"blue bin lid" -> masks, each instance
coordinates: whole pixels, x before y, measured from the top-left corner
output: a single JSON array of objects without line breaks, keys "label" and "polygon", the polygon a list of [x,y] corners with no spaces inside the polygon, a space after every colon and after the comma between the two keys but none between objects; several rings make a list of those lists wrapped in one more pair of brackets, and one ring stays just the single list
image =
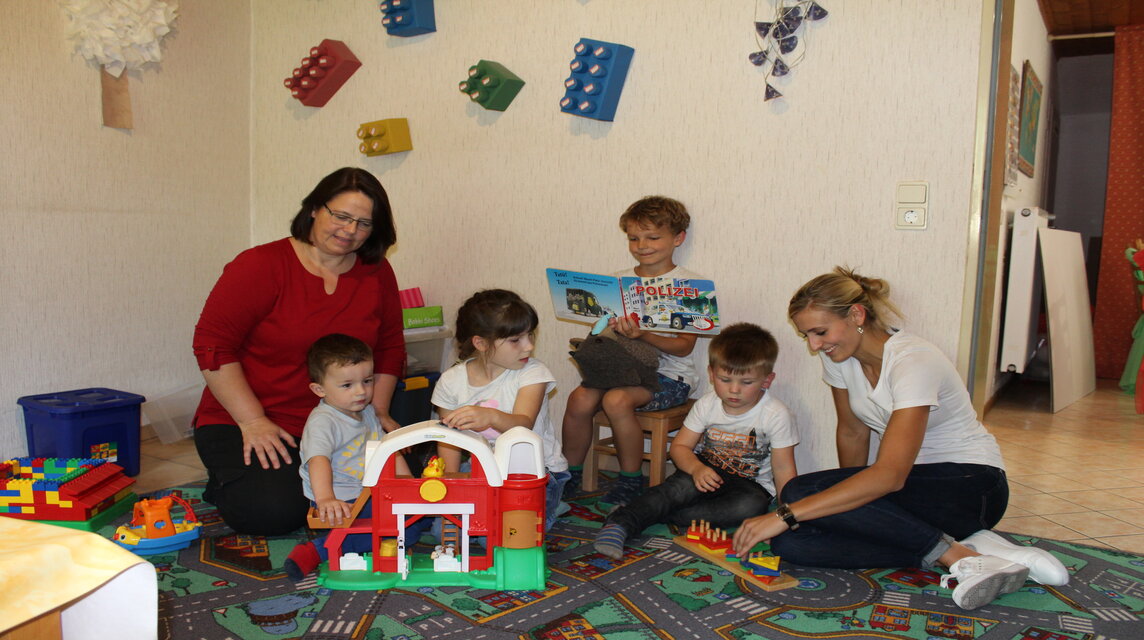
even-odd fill
[{"label": "blue bin lid", "polygon": [[[407,386],[408,386],[407,381],[411,379],[426,378],[429,386],[435,385],[441,374],[440,372],[426,372],[424,373],[407,376],[398,380],[395,389],[397,391],[405,391]],[[417,390],[425,387],[423,386],[415,385]]]},{"label": "blue bin lid", "polygon": [[18,404],[28,409],[34,409],[52,413],[65,414],[104,409],[111,409],[140,404],[145,401],[145,396],[106,388],[88,388],[75,390],[21,397],[17,400]]}]

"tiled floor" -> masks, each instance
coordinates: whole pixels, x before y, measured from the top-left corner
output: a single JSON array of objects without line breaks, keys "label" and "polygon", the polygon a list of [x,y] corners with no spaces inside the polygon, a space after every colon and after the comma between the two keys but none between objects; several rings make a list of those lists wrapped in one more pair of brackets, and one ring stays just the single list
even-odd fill
[{"label": "tiled floor", "polygon": [[[1015,382],[1006,389],[983,421],[1000,443],[1010,478],[1011,496],[1008,512],[997,528],[1003,531],[1108,546],[1144,554],[1144,417],[1135,414],[1133,397],[1121,392],[1113,380],[1098,380],[1098,390],[1056,414],[1050,413],[1048,383]],[[206,478],[191,439],[164,445],[145,428],[140,470],[136,490],[139,494]]]},{"label": "tiled floor", "polygon": [[141,494],[163,489],[198,480],[205,480],[206,474],[191,438],[180,440],[171,444],[163,444],[148,425],[142,428],[140,448],[140,472],[136,479],[135,492]]},{"label": "tiled floor", "polygon": [[1112,547],[1144,554],[1144,416],[1135,414],[1133,397],[1122,392],[1113,380],[1098,380],[1097,391],[1052,415],[1047,383],[1017,382],[1008,386],[983,421],[1000,443],[1010,479],[1011,497],[1007,513],[997,530]]}]

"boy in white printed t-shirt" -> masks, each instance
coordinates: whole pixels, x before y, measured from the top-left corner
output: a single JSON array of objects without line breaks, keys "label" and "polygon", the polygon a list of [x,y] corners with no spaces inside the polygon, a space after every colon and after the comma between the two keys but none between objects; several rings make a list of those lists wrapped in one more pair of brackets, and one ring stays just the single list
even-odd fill
[{"label": "boy in white printed t-shirt", "polygon": [[718,528],[737,527],[744,519],[764,513],[786,483],[797,474],[793,450],[799,439],[788,407],[767,392],[774,379],[773,367],[779,350],[773,335],[753,324],[741,323],[726,327],[710,344],[708,371],[713,389],[695,403],[668,450],[677,471],[661,484],[651,488],[638,498],[613,512],[594,540],[596,552],[615,559],[622,558],[626,539],[659,522],[686,526],[701,519]]}]

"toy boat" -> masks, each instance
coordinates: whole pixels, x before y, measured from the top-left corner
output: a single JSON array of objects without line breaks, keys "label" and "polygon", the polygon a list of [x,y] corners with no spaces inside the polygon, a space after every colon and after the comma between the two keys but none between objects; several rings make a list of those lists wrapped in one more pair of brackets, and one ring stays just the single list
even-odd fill
[{"label": "toy boat", "polygon": [[[133,510],[133,518],[129,524],[118,527],[112,539],[118,545],[139,555],[151,555],[179,550],[187,547],[199,537],[201,524],[188,503],[178,496],[170,495],[156,499],[143,499],[136,503]],[[170,515],[170,508],[173,501],[183,508],[185,514],[184,519],[173,520]]]}]

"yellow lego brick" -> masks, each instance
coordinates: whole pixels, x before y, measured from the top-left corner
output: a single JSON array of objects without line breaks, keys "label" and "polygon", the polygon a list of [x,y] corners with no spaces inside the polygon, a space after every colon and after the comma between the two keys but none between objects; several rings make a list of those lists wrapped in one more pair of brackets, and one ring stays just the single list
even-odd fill
[{"label": "yellow lego brick", "polygon": [[357,137],[363,141],[359,145],[359,151],[368,156],[375,156],[413,150],[407,118],[392,118],[362,124],[357,131]]},{"label": "yellow lego brick", "polygon": [[68,508],[72,507],[72,501],[68,500],[61,500],[60,495],[58,491],[48,491],[44,492],[46,504],[57,505],[63,508]]},{"label": "yellow lego brick", "polygon": [[8,491],[17,491],[20,493],[16,496],[6,496],[0,499],[0,505],[6,506],[21,505],[28,505],[34,503],[34,493],[31,487],[31,481],[20,479],[18,480],[10,480],[6,489]]}]

